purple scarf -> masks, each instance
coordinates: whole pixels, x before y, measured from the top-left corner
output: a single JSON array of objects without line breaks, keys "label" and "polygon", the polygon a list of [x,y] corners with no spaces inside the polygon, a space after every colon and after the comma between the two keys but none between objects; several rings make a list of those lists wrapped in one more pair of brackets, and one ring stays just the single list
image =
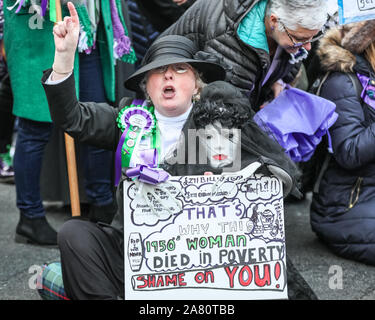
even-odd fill
[{"label": "purple scarf", "polygon": [[375,81],[364,75],[357,73],[357,76],[363,87],[363,90],[361,94],[361,97],[365,103],[375,109]]},{"label": "purple scarf", "polygon": [[110,2],[111,8],[111,13],[113,28],[114,40],[117,45],[115,49],[116,53],[119,57],[121,57],[126,54],[129,54],[131,46],[130,38],[125,35],[125,33],[124,28],[120,20],[117,7],[116,2],[115,0],[111,0]]}]

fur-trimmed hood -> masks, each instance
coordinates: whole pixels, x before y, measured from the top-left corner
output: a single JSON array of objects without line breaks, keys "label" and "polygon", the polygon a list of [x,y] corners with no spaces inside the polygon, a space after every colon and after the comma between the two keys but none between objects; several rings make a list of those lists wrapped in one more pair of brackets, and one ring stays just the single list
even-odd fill
[{"label": "fur-trimmed hood", "polygon": [[357,23],[354,23],[331,29],[327,33],[324,38],[320,42],[317,52],[320,59],[321,65],[325,71],[353,72],[353,69],[356,64],[356,55],[362,54],[367,47],[375,40],[375,20],[370,20]]},{"label": "fur-trimmed hood", "polygon": [[335,28],[329,30],[325,36],[320,41],[317,53],[320,59],[321,67],[326,71],[353,72],[353,68],[356,63],[356,59],[355,55],[346,49],[341,46],[342,38],[342,34],[341,29]]}]

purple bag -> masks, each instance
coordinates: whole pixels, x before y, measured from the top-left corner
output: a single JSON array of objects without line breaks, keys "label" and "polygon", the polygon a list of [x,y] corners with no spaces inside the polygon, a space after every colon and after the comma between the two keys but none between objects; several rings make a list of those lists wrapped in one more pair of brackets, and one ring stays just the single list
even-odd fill
[{"label": "purple bag", "polygon": [[254,115],[254,120],[269,136],[273,138],[282,146],[293,161],[298,162],[308,161],[313,154],[317,146],[321,141],[323,136],[327,133],[329,150],[332,152],[331,138],[328,129],[334,124],[339,115],[335,112],[336,105],[332,102],[323,98],[295,88],[289,88],[283,91],[280,95]]}]

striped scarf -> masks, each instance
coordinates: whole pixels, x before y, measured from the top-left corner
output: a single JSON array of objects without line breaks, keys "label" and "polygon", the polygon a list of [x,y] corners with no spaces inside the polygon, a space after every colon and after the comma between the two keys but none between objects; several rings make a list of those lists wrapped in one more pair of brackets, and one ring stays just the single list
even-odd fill
[{"label": "striped scarf", "polygon": [[[81,0],[79,1],[75,1],[75,5],[80,21],[80,35],[78,45],[78,51],[90,54],[95,47],[96,41],[97,29],[100,18],[100,0]],[[132,48],[122,11],[121,0],[110,0],[111,16],[113,31],[114,46],[113,49],[114,58],[129,63],[134,64],[136,60],[136,56],[133,48]],[[9,11],[15,9],[17,14],[23,7],[31,6],[32,2],[35,3],[41,7],[42,16],[45,16],[47,10],[49,10],[49,17],[52,22],[57,22],[56,8],[56,4],[55,0],[17,0],[12,6],[7,8]],[[4,0],[0,0],[2,4]]]}]

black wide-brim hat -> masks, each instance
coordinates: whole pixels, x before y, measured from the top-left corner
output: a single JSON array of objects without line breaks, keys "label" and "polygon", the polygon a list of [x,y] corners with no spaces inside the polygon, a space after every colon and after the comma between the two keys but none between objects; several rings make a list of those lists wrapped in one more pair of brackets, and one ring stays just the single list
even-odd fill
[{"label": "black wide-brim hat", "polygon": [[124,82],[125,87],[131,90],[140,91],[141,89],[139,85],[149,71],[156,68],[177,63],[188,63],[201,75],[204,82],[209,83],[218,80],[224,80],[225,76],[225,69],[219,64],[198,59],[194,59],[194,55],[198,52],[198,49],[194,43],[189,39],[185,37],[177,35],[168,35],[155,40],[148,50],[142,62],[142,66]]}]

